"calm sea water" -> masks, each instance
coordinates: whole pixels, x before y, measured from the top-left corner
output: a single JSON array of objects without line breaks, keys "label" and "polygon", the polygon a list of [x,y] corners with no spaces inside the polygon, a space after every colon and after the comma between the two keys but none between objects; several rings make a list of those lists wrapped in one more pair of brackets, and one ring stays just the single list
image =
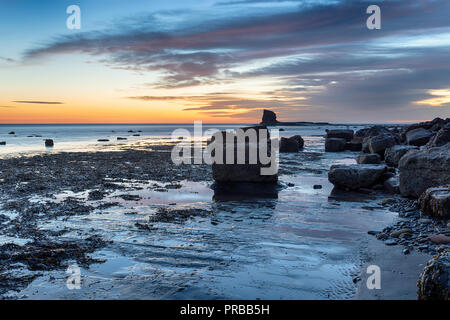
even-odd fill
[{"label": "calm sea water", "polygon": [[[140,140],[148,139],[157,140],[166,139],[170,138],[174,130],[182,128],[189,130],[193,135],[194,129],[194,124],[115,124],[93,125],[16,125],[0,125],[0,141],[6,141],[6,146],[0,146],[0,156],[14,155],[18,154],[29,153],[69,151],[91,151],[100,147],[105,148],[112,147],[116,144],[131,143]],[[290,136],[295,134],[299,134],[303,136],[320,136],[325,133],[325,129],[340,128],[360,129],[363,125],[335,126],[329,126],[309,126],[285,127],[283,132],[279,132],[281,136]],[[252,124],[202,124],[203,132],[214,129],[224,130],[229,129],[234,129]],[[46,148],[44,144],[44,139],[53,139],[55,143],[54,148]],[[128,139],[125,141],[118,141],[116,137],[123,137]],[[98,139],[109,139],[109,142],[98,142]],[[141,136],[133,136],[138,133]],[[15,134],[8,134],[13,131]]]}]

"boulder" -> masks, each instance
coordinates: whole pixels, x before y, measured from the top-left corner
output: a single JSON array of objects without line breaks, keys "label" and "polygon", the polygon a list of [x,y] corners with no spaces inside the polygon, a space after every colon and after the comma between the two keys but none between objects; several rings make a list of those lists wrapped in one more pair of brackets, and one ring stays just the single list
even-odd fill
[{"label": "boulder", "polygon": [[399,184],[399,180],[398,176],[397,176],[387,179],[384,183],[384,187],[387,192],[394,194],[398,194],[400,193]]},{"label": "boulder", "polygon": [[404,156],[408,151],[413,150],[418,150],[418,147],[414,146],[400,145],[396,145],[386,149],[385,152],[384,159],[385,157],[386,164],[392,167],[398,167],[398,163],[402,156]]},{"label": "boulder", "polygon": [[280,140],[279,151],[281,153],[289,153],[298,152],[300,149],[298,142],[295,139],[282,137]]},{"label": "boulder", "polygon": [[371,154],[372,153],[376,153],[383,157],[386,149],[395,145],[396,144],[396,140],[393,136],[389,134],[390,135],[378,135],[370,138],[367,142],[368,148]]},{"label": "boulder", "polygon": [[337,138],[344,139],[347,141],[351,141],[353,138],[354,134],[353,130],[342,130],[344,129],[328,130],[327,128],[326,133],[327,131],[326,138]]},{"label": "boulder", "polygon": [[349,142],[346,142],[345,149],[350,151],[354,151],[357,152],[362,150],[362,143],[353,140]]},{"label": "boulder", "polygon": [[273,124],[277,124],[278,122],[276,118],[276,116],[275,112],[268,110],[263,110],[263,115],[261,124],[269,125]]},{"label": "boulder", "polygon": [[0,141],[0,145],[6,145],[6,141]]},{"label": "boulder", "polygon": [[381,157],[377,154],[364,154],[364,153],[357,156],[356,160],[358,164],[379,164],[381,161]]},{"label": "boulder", "polygon": [[11,135],[14,135],[15,133],[16,132],[12,131],[7,134]]},{"label": "boulder", "polygon": [[447,123],[443,128],[439,130],[435,136],[430,139],[430,140],[426,145],[427,148],[435,147],[439,147],[444,145],[450,142],[450,123]]},{"label": "boulder", "polygon": [[45,142],[45,146],[48,147],[53,147],[54,145],[54,141],[51,139],[46,139]]},{"label": "boulder", "polygon": [[346,140],[341,138],[326,138],[325,143],[325,151],[328,152],[340,152],[345,151],[346,144]]},{"label": "boulder", "polygon": [[399,160],[400,189],[402,196],[418,197],[427,189],[431,187],[436,187],[450,183],[450,143],[440,147],[431,148],[418,151],[410,151]]},{"label": "boulder", "polygon": [[328,176],[329,181],[336,187],[341,189],[350,190],[357,190],[361,188],[369,188],[380,182],[383,175],[386,171],[387,167],[383,165],[365,164],[367,165],[335,165],[331,166]]},{"label": "boulder", "polygon": [[408,145],[421,146],[427,144],[430,139],[434,134],[434,133],[426,129],[422,128],[417,128],[406,133],[406,141]]},{"label": "boulder", "polygon": [[435,187],[427,189],[419,198],[419,202],[422,214],[426,216],[434,217],[439,218],[443,218],[447,219],[450,218],[450,185],[444,185],[446,186]]},{"label": "boulder", "polygon": [[304,142],[303,138],[299,135],[296,135],[289,138],[282,137],[280,140],[280,145],[279,150],[282,154],[283,153],[297,152],[304,147]]},{"label": "boulder", "polygon": [[[266,131],[268,156],[271,156],[271,143],[269,131],[268,131],[266,126],[258,126],[252,127],[242,128],[245,132],[250,129],[255,129],[257,133],[257,139],[254,143],[246,142],[244,147],[246,155],[244,163],[239,165],[237,162],[237,154],[238,144],[234,136],[231,148],[234,150],[234,163],[226,163],[226,147],[231,147],[227,144],[226,137],[226,131],[221,132],[223,139],[222,152],[223,150],[223,163],[213,163],[212,166],[213,179],[219,183],[277,183],[278,179],[277,173],[266,175],[261,173],[261,169],[270,167],[270,163],[266,165],[261,162],[258,149],[260,144],[260,131],[265,130]],[[258,156],[256,162],[257,163],[250,163],[248,153],[249,155],[250,148],[256,148]],[[214,152],[211,153],[214,157]]]},{"label": "boulder", "polygon": [[295,135],[290,138],[296,140],[298,144],[300,149],[304,147],[304,139],[299,135]]},{"label": "boulder", "polygon": [[418,290],[418,300],[449,300],[450,278],[450,257],[447,252],[444,252],[435,257],[427,263],[427,265],[419,277],[417,284]]}]

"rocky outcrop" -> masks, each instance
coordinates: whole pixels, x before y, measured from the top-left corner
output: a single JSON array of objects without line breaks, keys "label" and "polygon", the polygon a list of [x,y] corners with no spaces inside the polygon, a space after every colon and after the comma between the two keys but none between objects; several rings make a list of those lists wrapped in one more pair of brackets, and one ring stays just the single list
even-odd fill
[{"label": "rocky outcrop", "polygon": [[384,159],[385,157],[386,164],[392,167],[398,167],[399,160],[409,151],[412,150],[418,150],[418,147],[414,146],[398,145],[394,146],[386,149],[385,152]]},{"label": "rocky outcrop", "polygon": [[380,155],[383,158],[386,149],[393,146],[397,143],[396,139],[392,135],[388,134],[384,134],[382,135],[378,135],[370,138],[366,141],[368,149],[369,149],[370,153],[376,153]]},{"label": "rocky outcrop", "polygon": [[450,257],[447,252],[443,253],[429,261],[421,274],[417,283],[418,291],[418,300],[449,300],[450,278]]},{"label": "rocky outcrop", "polygon": [[350,190],[357,190],[361,188],[369,188],[381,182],[383,175],[387,170],[387,166],[382,165],[365,164],[367,165],[335,165],[331,166],[328,176],[329,181],[336,187],[341,189]]},{"label": "rocky outcrop", "polygon": [[350,151],[354,151],[357,152],[362,150],[362,143],[354,140],[353,140],[349,142],[346,142],[345,149]]},{"label": "rocky outcrop", "polygon": [[46,139],[45,142],[45,146],[48,147],[53,147],[54,145],[54,141],[51,139]]},{"label": "rocky outcrop", "polygon": [[391,132],[386,128],[382,126],[376,125],[378,126],[373,126],[369,128],[367,128],[361,129],[356,132],[354,136],[355,139],[360,139],[361,143],[364,138],[366,138],[380,135],[391,134]]},{"label": "rocky outcrop", "polygon": [[344,139],[347,141],[351,141],[353,138],[354,134],[353,130],[341,130],[343,129],[329,130],[327,128],[326,133],[327,131],[326,138],[337,138]]},{"label": "rocky outcrop", "polygon": [[297,135],[289,138],[282,137],[280,140],[280,144],[279,151],[282,153],[287,153],[298,152],[304,145],[304,141],[301,136]]},{"label": "rocky outcrop", "polygon": [[406,141],[408,145],[418,146],[422,146],[426,144],[427,144],[430,139],[434,134],[430,131],[426,129],[422,128],[417,128],[406,133]]},{"label": "rocky outcrop", "polygon": [[450,144],[446,144],[445,146],[426,149],[418,151],[410,151],[399,160],[400,189],[402,196],[418,197],[427,189],[431,187],[435,187],[448,184],[450,183]]},{"label": "rocky outcrop", "polygon": [[345,151],[346,147],[346,140],[341,138],[326,138],[325,143],[325,151],[328,152],[340,152]]},{"label": "rocky outcrop", "polygon": [[434,137],[430,139],[426,146],[427,148],[438,147],[442,146],[450,142],[450,123],[447,123],[443,128],[438,131]]},{"label": "rocky outcrop", "polygon": [[268,110],[263,110],[263,115],[261,124],[270,125],[276,124],[279,123],[276,118],[276,116],[275,112]]},{"label": "rocky outcrop", "polygon": [[405,129],[405,133],[419,128],[436,131],[443,127],[446,124],[450,122],[450,118],[445,119],[445,120],[440,118],[436,118],[431,121],[429,121],[418,123],[413,124],[409,126]]},{"label": "rocky outcrop", "polygon": [[356,160],[358,164],[379,164],[381,161],[381,157],[377,154],[364,154],[364,153],[357,156]]},{"label": "rocky outcrop", "polygon": [[6,141],[0,141],[0,145],[6,145]]},{"label": "rocky outcrop", "polygon": [[[270,164],[264,164],[261,162],[259,149],[260,141],[260,130],[266,131],[265,134],[268,137],[267,142],[267,156],[270,156],[271,146],[270,136],[269,132],[265,126],[259,126],[255,127],[241,128],[246,132],[250,129],[255,129],[257,133],[257,141],[253,143],[246,142],[244,146],[246,155],[244,164],[238,164],[237,157],[238,144],[235,138],[232,146],[231,146],[234,151],[234,161],[231,163],[227,163],[226,158],[227,154],[226,153],[227,145],[226,140],[227,132],[221,132],[224,141],[222,146],[223,158],[223,163],[213,163],[212,166],[213,179],[219,183],[241,183],[245,182],[252,183],[276,183],[278,180],[278,175],[275,173],[269,175],[261,173],[261,169],[270,167]],[[251,148],[256,148],[258,156],[255,163],[250,163],[248,155]],[[211,155],[215,156],[214,151]],[[210,145],[213,142],[209,142]]]},{"label": "rocky outcrop", "polygon": [[423,215],[438,218],[443,218],[447,219],[450,218],[450,188],[449,184],[444,186],[436,187],[427,189],[420,197],[419,200],[421,211]]}]

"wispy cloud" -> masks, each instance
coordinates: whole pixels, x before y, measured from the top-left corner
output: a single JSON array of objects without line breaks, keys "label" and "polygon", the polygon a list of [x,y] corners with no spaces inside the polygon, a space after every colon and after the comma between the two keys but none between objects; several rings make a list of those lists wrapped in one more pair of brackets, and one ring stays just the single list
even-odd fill
[{"label": "wispy cloud", "polygon": [[63,102],[51,101],[34,101],[22,100],[19,100],[15,101],[11,101],[15,103],[28,104],[47,104],[54,105],[63,104]]}]

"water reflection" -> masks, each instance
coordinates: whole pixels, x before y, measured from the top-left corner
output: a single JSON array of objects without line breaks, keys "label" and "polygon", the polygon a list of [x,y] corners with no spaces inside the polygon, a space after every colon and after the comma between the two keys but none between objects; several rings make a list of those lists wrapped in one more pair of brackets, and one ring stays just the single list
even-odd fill
[{"label": "water reflection", "polygon": [[219,183],[215,182],[211,187],[214,190],[213,201],[244,201],[248,200],[269,199],[278,199],[278,195],[279,191],[283,188],[281,184],[265,183]]}]

